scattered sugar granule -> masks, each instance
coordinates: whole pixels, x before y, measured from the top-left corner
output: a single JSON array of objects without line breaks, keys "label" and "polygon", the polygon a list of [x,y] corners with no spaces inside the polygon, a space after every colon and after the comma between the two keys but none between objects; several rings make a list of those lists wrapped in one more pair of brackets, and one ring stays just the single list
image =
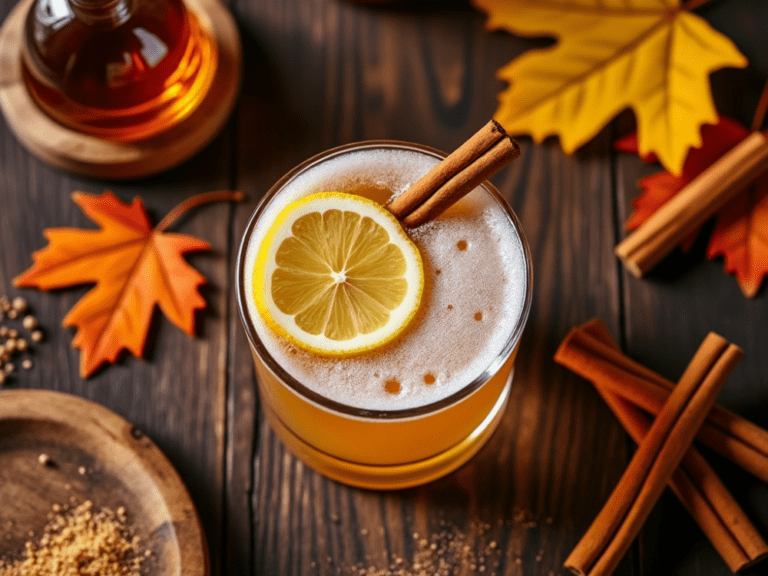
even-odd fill
[{"label": "scattered sugar granule", "polygon": [[140,540],[127,525],[123,522],[109,509],[94,510],[93,502],[87,501],[64,515],[60,514],[61,506],[54,504],[52,520],[47,524],[39,541],[26,543],[23,556],[17,561],[0,561],[0,576],[83,576],[87,575],[112,576],[143,576],[142,566],[146,556]]}]

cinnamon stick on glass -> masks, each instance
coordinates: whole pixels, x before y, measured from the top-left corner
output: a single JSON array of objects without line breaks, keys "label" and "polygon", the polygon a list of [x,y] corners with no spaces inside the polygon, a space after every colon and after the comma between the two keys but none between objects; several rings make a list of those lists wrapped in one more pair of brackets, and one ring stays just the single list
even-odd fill
[{"label": "cinnamon stick on glass", "polygon": [[643,440],[606,504],[581,540],[566,560],[565,566],[576,574],[587,576],[608,576],[612,574],[682,459],[726,379],[742,355],[741,349],[714,333],[709,333]]},{"label": "cinnamon stick on glass", "polygon": [[[657,414],[674,387],[673,383],[623,354],[620,350],[608,345],[584,331],[575,329],[565,338],[555,355],[555,361],[604,389],[621,396],[636,406],[652,414]],[[764,481],[768,482],[768,431],[717,405],[710,411],[698,434],[698,439]]]},{"label": "cinnamon stick on glass", "polygon": [[[732,571],[738,572],[751,566],[768,556],[768,545],[764,540],[712,468],[697,449],[691,447],[669,482],[669,486]],[[638,445],[647,434],[651,424],[644,414],[627,400],[603,388],[596,383],[596,389],[627,432]],[[618,349],[609,332],[603,323],[595,319],[583,325],[578,329],[606,344]]]},{"label": "cinnamon stick on glass", "polygon": [[401,195],[393,200],[386,208],[407,227],[415,228],[435,218],[450,206],[491,176],[512,160],[520,156],[520,150],[518,145],[494,119],[490,122],[437,165]]}]

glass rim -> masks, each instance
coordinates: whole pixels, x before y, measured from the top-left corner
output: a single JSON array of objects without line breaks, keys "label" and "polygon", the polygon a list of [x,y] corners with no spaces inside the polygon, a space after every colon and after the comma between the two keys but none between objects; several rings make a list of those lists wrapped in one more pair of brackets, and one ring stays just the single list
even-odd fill
[{"label": "glass rim", "polygon": [[250,315],[247,304],[244,268],[248,247],[257,222],[275,196],[296,177],[317,164],[345,153],[371,149],[385,149],[415,151],[442,160],[447,154],[430,146],[395,140],[382,139],[351,143],[328,149],[309,158],[296,166],[285,174],[271,187],[258,203],[248,222],[238,251],[235,275],[239,313],[247,336],[252,347],[272,374],[296,394],[323,408],[345,415],[368,419],[390,420],[412,418],[440,411],[470,396],[499,371],[518,343],[527,320],[532,302],[532,284],[533,278],[530,249],[519,219],[507,201],[488,180],[479,185],[488,191],[509,219],[517,234],[521,244],[525,266],[525,293],[521,313],[502,349],[489,365],[468,384],[450,395],[435,402],[416,407],[393,410],[380,410],[366,409],[348,405],[328,398],[308,388],[284,369],[270,353],[260,338]]}]

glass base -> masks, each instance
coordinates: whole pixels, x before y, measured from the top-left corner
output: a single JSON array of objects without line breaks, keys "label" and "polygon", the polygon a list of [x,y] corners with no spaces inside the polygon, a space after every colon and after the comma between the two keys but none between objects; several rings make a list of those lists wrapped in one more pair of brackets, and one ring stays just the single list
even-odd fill
[{"label": "glass base", "polygon": [[513,370],[492,409],[478,427],[460,442],[447,450],[424,460],[399,465],[377,466],[356,463],[341,459],[315,448],[300,438],[287,428],[271,409],[267,402],[263,404],[265,414],[273,430],[289,450],[309,466],[328,477],[339,482],[353,486],[370,489],[399,489],[411,487],[429,482],[447,474],[458,468],[476,454],[497,428],[502,418],[508,399],[514,372]]}]

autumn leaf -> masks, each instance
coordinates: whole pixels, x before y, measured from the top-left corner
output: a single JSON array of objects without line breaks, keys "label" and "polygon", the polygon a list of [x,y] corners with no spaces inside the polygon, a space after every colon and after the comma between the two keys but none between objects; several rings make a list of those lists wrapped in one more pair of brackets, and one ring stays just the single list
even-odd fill
[{"label": "autumn leaf", "polygon": [[726,205],[720,213],[707,250],[707,257],[712,259],[720,255],[725,257],[725,271],[735,275],[742,291],[748,297],[754,297],[760,288],[763,278],[768,272],[768,175],[763,175],[747,192],[739,195]]},{"label": "autumn leaf", "polygon": [[709,73],[726,66],[744,67],[748,62],[731,41],[698,16],[684,9],[679,0],[625,0],[621,2],[605,2],[601,0],[473,0],[475,5],[488,13],[487,28],[505,30],[520,36],[553,36],[559,39],[554,47],[528,51],[499,70],[498,77],[511,85],[499,97],[500,102],[495,117],[512,134],[531,134],[536,143],[551,135],[559,135],[563,149],[569,154],[589,140],[622,109],[632,108],[637,116],[640,154],[644,156],[653,152],[671,173],[681,175],[688,148],[701,146],[700,126],[716,122],[717,117],[709,85]]},{"label": "autumn leaf", "polygon": [[[707,258],[713,259],[720,255],[724,256],[726,272],[735,274],[743,293],[749,297],[755,296],[768,269],[768,174],[762,176],[749,188],[735,197],[720,211],[707,248]],[[645,222],[654,212],[718,159],[750,134],[750,130],[731,119],[722,116],[717,124],[704,126],[702,130],[703,146],[691,151],[687,159],[681,177],[663,171],[641,179],[639,185],[644,191],[633,203],[635,210],[626,224],[628,230],[635,229]],[[616,142],[617,149],[632,153],[638,153],[637,139],[634,133]],[[654,162],[653,156],[645,156],[644,161]],[[687,243],[689,247],[693,239],[689,239]]]},{"label": "autumn leaf", "polygon": [[63,320],[63,326],[75,326],[78,330],[72,345],[81,349],[81,376],[86,378],[105,362],[115,362],[119,353],[126,348],[137,357],[142,357],[152,314],[157,304],[168,319],[190,335],[194,335],[194,313],[206,304],[198,289],[206,280],[184,260],[183,254],[210,249],[209,244],[191,236],[164,232],[166,228],[186,209],[204,202],[241,199],[240,193],[224,192],[204,194],[191,198],[169,214],[157,227],[152,227],[141,200],[137,198],[130,204],[125,204],[110,192],[97,196],[76,192],[72,197],[87,216],[102,227],[98,230],[66,228],[47,229],[44,234],[49,242],[48,246],[33,255],[34,265],[15,279],[15,286],[48,290],[90,283],[97,283],[72,309]]}]

